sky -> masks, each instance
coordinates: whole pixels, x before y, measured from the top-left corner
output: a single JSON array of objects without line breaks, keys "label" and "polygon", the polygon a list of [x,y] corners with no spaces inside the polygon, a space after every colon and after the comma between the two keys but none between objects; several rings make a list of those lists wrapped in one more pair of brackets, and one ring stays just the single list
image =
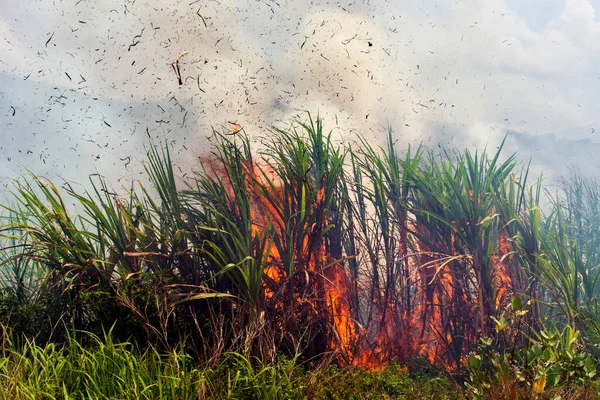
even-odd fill
[{"label": "sky", "polygon": [[[350,143],[361,137],[374,144],[382,144],[390,127],[400,147],[422,143],[430,147],[494,149],[507,134],[506,149],[525,161],[531,158],[534,172],[558,177],[572,164],[593,175],[600,174],[600,112],[600,16],[600,0],[514,0],[406,1],[362,0],[347,1],[267,0],[4,0],[0,20],[0,182],[5,185],[27,171],[53,179],[85,184],[90,174],[99,173],[118,186],[139,178],[149,143],[169,142],[181,176],[198,166],[198,158],[210,150],[208,139],[213,130],[227,130],[238,122],[256,143],[274,127],[286,129],[295,118],[306,119],[305,109],[322,118],[337,140]],[[171,64],[178,58],[182,86]]]}]

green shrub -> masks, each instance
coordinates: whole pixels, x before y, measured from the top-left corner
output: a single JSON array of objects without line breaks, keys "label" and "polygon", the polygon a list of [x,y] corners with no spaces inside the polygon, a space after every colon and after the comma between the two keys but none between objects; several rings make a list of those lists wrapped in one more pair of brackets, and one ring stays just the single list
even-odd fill
[{"label": "green shrub", "polygon": [[[517,347],[524,335],[521,324],[525,315],[530,311],[533,302],[529,302],[525,307],[521,307],[521,299],[514,298],[510,307],[498,318],[493,319],[499,334],[495,340],[491,338],[483,338],[476,352],[470,356],[468,365],[469,379],[465,385],[473,398],[552,398],[562,392],[570,392],[578,388],[587,393],[597,370],[596,362],[580,343],[579,331],[567,325],[561,330],[555,329],[542,329],[532,337],[526,337],[527,343],[523,346]],[[498,391],[504,393],[506,397],[498,397]]]},{"label": "green shrub", "polygon": [[309,398],[332,399],[403,399],[409,400],[428,399],[461,399],[462,395],[458,387],[447,377],[440,375],[429,375],[425,374],[417,375],[407,373],[406,369],[396,365],[393,365],[383,370],[377,371],[370,371],[353,368],[342,370],[332,366],[327,369],[319,375],[318,384],[311,389]]}]

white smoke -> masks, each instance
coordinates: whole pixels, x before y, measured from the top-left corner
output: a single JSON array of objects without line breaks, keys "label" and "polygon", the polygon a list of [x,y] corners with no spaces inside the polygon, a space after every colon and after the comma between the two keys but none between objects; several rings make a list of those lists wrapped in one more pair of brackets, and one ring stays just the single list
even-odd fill
[{"label": "white smoke", "polygon": [[[399,144],[423,142],[431,146],[496,146],[507,132],[513,132],[508,142],[509,150],[520,150],[522,158],[532,157],[537,170],[552,169],[555,150],[549,143],[559,146],[562,163],[579,163],[587,169],[600,172],[600,161],[588,151],[597,144],[596,131],[600,132],[598,108],[600,93],[600,28],[593,5],[585,0],[567,0],[556,15],[534,30],[525,15],[502,0],[418,2],[381,1],[225,0],[119,0],[27,1],[5,0],[0,25],[0,133],[0,175],[4,181],[28,170],[50,177],[84,183],[88,174],[98,172],[113,181],[135,179],[141,171],[139,161],[145,159],[144,146],[152,141],[168,140],[181,170],[189,170],[207,147],[206,138],[213,128],[228,129],[230,121],[240,123],[251,136],[267,135],[269,126],[285,127],[303,109],[319,114],[341,140],[351,140],[360,134],[372,143],[382,142],[389,125],[393,128]],[[179,85],[171,63],[184,51],[179,63],[183,85]],[[529,1],[532,8],[541,7],[540,2]]]}]

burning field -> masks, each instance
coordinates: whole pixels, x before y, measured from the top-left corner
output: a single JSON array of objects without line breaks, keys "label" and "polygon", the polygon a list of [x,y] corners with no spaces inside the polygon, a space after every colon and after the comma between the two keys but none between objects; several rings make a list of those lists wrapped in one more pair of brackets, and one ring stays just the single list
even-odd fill
[{"label": "burning field", "polygon": [[312,125],[303,126],[309,137],[282,133],[255,159],[247,143],[222,139],[217,157],[204,161],[206,175],[219,178],[205,180],[201,193],[213,192],[226,199],[218,213],[237,226],[246,226],[253,245],[247,251],[253,259],[236,266],[236,273],[251,274],[250,269],[258,269],[256,306],[270,316],[280,334],[287,335],[301,328],[314,334],[310,348],[317,353],[333,352],[344,363],[370,369],[383,368],[394,360],[402,362],[419,356],[444,369],[460,369],[464,364],[466,352],[493,329],[491,318],[510,303],[511,296],[523,290],[514,279],[509,257],[508,220],[495,211],[505,186],[522,187],[523,179],[511,175],[515,164],[512,158],[504,161],[466,153],[457,159],[438,162],[421,147],[402,160],[390,140],[386,153],[380,154],[364,142],[358,150],[334,148],[318,120]]},{"label": "burning field", "polygon": [[399,366],[402,372],[426,371],[451,375],[457,384],[465,382],[469,395],[486,397],[498,387],[520,393],[541,396],[588,385],[595,372],[593,337],[598,337],[597,307],[600,224],[600,191],[596,183],[575,173],[561,183],[561,194],[548,194],[551,206],[541,212],[542,181],[528,182],[528,171],[500,149],[495,152],[434,152],[422,147],[399,153],[390,131],[387,147],[379,149],[364,141],[350,146],[334,145],[320,121],[309,118],[288,131],[273,131],[257,151],[240,129],[232,135],[214,134],[212,155],[203,158],[192,177],[177,184],[168,149],[151,148],[146,171],[153,185],[117,195],[103,179],[92,179],[91,191],[80,193],[67,184],[63,189],[36,177],[16,182],[14,206],[6,207],[3,298],[19,302],[23,315],[7,312],[2,322],[15,334],[47,341],[66,342],[71,328],[98,333],[111,329],[115,338],[167,351],[184,350],[203,365],[216,366],[233,351],[260,362],[271,362],[283,355],[302,361],[309,369],[331,364],[376,372]]}]

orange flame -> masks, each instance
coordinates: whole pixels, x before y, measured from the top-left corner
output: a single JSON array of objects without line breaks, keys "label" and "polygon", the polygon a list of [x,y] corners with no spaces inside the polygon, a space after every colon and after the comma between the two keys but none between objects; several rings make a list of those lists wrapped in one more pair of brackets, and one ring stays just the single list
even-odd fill
[{"label": "orange flame", "polygon": [[[304,226],[305,233],[295,254],[294,264],[303,265],[305,277],[300,276],[307,288],[295,292],[293,287],[287,287],[288,272],[284,269],[281,255],[274,242],[268,250],[268,263],[264,270],[264,299],[275,309],[282,310],[286,305],[309,307],[313,313],[328,319],[332,328],[327,345],[329,350],[340,352],[341,359],[355,366],[371,370],[383,369],[394,360],[405,361],[414,356],[423,357],[433,364],[449,370],[455,369],[466,362],[466,349],[477,342],[478,332],[468,330],[464,322],[469,318],[475,319],[479,309],[479,302],[483,301],[470,284],[464,283],[470,278],[461,263],[457,248],[455,235],[451,234],[447,242],[439,247],[452,256],[440,256],[422,239],[431,236],[426,226],[411,226],[411,231],[419,233],[410,238],[419,250],[408,259],[411,307],[407,310],[398,304],[404,300],[399,292],[386,297],[379,281],[353,282],[347,274],[345,264],[339,260],[335,260],[327,253],[325,239],[321,238],[317,243],[309,242],[312,234],[327,225],[329,221],[321,221],[323,225]],[[251,205],[252,232],[254,236],[261,236],[270,223],[277,232],[284,232],[285,222],[281,218],[281,210],[260,191],[266,188],[277,191],[274,197],[281,196],[281,190],[276,181],[263,182],[268,167],[261,166],[262,174],[255,173],[255,163],[248,161],[245,169],[251,178],[248,183]],[[507,259],[510,249],[509,239],[502,235],[498,242],[497,250],[492,258],[493,282],[496,309],[507,303],[511,290],[512,280]],[[351,305],[351,286],[355,283],[361,299],[370,299],[367,308],[370,316],[363,327],[359,322],[361,317]],[[284,304],[278,294],[279,290],[293,292],[293,304]],[[313,209],[319,207],[326,196],[322,185],[316,195]],[[460,305],[455,314],[447,312],[451,303]],[[256,184],[261,185],[261,190],[256,190]],[[474,200],[472,191],[468,194]]]}]

